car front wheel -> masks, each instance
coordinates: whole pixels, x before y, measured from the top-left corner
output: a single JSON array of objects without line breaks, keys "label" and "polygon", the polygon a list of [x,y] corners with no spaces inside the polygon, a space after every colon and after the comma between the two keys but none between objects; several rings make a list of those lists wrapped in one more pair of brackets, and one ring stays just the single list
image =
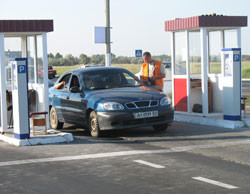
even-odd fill
[{"label": "car front wheel", "polygon": [[161,132],[165,131],[168,127],[168,124],[163,124],[159,125],[154,125],[153,127],[155,131]]},{"label": "car front wheel", "polygon": [[91,136],[96,138],[101,136],[101,132],[99,127],[99,123],[98,122],[96,113],[93,110],[90,114],[89,119],[89,129]]},{"label": "car front wheel", "polygon": [[58,117],[56,111],[54,107],[52,107],[50,111],[50,124],[53,129],[62,129],[64,124],[63,122],[59,122]]}]

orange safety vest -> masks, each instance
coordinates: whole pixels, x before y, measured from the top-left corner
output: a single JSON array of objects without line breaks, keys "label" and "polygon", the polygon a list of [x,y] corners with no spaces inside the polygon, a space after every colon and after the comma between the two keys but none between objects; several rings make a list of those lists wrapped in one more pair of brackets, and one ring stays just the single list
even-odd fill
[{"label": "orange safety vest", "polygon": [[[158,76],[161,75],[160,67],[162,63],[163,62],[157,61],[155,61],[155,63],[154,68],[155,66],[153,73],[154,76]],[[155,84],[154,86],[150,86],[158,90],[163,90],[163,86],[164,80],[163,78],[159,79],[157,79],[155,80]],[[142,76],[146,77],[150,76],[149,75],[149,64],[145,62],[145,63],[142,64]],[[147,78],[143,78],[145,79],[142,81],[147,81]]]}]

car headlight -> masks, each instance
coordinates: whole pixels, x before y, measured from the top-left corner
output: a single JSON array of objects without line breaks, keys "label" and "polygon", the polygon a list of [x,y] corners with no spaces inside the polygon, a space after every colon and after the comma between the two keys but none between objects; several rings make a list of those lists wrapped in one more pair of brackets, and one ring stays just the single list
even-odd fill
[{"label": "car headlight", "polygon": [[160,100],[160,105],[162,106],[171,104],[170,103],[170,101],[168,97],[164,97]]},{"label": "car headlight", "polygon": [[106,110],[112,111],[113,110],[123,110],[124,108],[125,107],[121,104],[116,102],[107,102],[103,104],[103,108]]}]

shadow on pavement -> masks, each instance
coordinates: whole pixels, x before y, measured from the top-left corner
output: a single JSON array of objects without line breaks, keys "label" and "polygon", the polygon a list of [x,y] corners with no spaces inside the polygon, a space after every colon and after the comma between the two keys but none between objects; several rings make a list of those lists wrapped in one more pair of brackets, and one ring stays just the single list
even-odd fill
[{"label": "shadow on pavement", "polygon": [[124,144],[129,143],[129,144],[134,143],[162,142],[198,141],[215,140],[235,140],[250,139],[250,133],[246,134],[243,132],[250,132],[250,128],[231,129],[208,126],[178,122],[174,122],[165,132],[158,132],[154,131],[152,127],[137,128],[131,129],[115,130],[103,131],[102,137],[98,138],[92,138],[89,133],[87,129],[83,129],[73,125],[67,125],[60,131],[72,133],[74,137],[72,144],[90,144],[113,143],[120,143]]}]

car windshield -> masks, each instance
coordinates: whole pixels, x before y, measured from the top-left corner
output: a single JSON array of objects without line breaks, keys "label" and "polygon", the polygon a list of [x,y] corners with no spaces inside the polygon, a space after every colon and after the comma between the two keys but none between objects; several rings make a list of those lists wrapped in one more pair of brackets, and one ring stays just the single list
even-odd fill
[{"label": "car windshield", "polygon": [[131,87],[135,87],[140,86],[143,84],[138,80],[137,80],[135,76],[131,73],[126,71],[117,70],[113,70],[109,69],[111,70],[105,70],[91,71],[83,74],[84,80],[84,86],[86,90],[94,90],[105,89],[116,88]]}]

